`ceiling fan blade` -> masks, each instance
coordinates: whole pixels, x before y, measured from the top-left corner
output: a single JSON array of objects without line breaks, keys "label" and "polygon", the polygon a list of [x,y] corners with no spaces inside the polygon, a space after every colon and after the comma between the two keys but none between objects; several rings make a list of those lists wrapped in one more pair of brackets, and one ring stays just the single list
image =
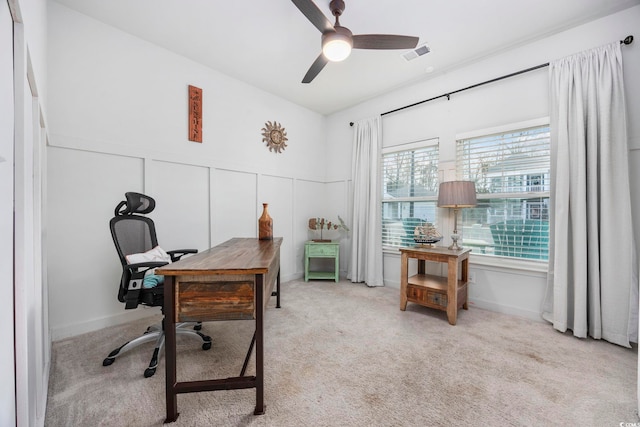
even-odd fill
[{"label": "ceiling fan blade", "polygon": [[301,83],[309,83],[316,77],[329,61],[325,56],[321,53],[314,62],[309,69],[303,79]]},{"label": "ceiling fan blade", "polygon": [[415,48],[420,38],[411,36],[410,36],[375,34],[366,34],[364,35],[353,35],[353,48],[362,49],[408,49]]},{"label": "ceiling fan blade", "polygon": [[291,0],[297,7],[307,18],[314,26],[320,30],[323,34],[328,31],[335,31],[332,24],[315,4],[312,0]]}]

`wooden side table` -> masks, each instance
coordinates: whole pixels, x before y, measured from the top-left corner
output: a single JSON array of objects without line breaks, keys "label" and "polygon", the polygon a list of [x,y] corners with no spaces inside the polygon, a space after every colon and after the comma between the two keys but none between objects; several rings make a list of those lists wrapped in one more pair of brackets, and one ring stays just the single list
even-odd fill
[{"label": "wooden side table", "polygon": [[[339,280],[339,243],[335,242],[321,242],[307,241],[305,244],[305,283],[310,279],[334,279],[337,283]],[[309,262],[311,258],[330,258],[334,259],[334,271],[310,271],[309,266]]]},{"label": "wooden side table", "polygon": [[[451,325],[455,325],[457,320],[457,313],[459,308],[468,309],[467,299],[468,273],[468,264],[471,248],[465,248],[458,250],[451,250],[444,247],[415,247],[413,248],[401,248],[401,276],[400,307],[402,311],[406,310],[407,302],[413,302],[428,307],[446,311],[448,320]],[[425,274],[425,261],[448,263],[448,272],[447,277]],[[418,274],[408,277],[409,258],[418,259]],[[461,263],[461,271],[460,278],[458,271]]]}]

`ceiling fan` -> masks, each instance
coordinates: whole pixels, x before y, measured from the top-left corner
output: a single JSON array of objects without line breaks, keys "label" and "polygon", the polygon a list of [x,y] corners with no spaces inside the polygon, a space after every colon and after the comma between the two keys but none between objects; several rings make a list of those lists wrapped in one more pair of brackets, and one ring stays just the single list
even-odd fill
[{"label": "ceiling fan", "polygon": [[336,62],[346,59],[349,55],[352,49],[410,49],[416,47],[420,38],[411,36],[376,34],[353,35],[349,29],[340,25],[339,18],[346,7],[343,0],[332,0],[329,5],[336,22],[333,26],[312,0],[291,0],[314,26],[319,29],[322,34],[322,51],[304,76],[302,83],[310,83],[330,61]]}]

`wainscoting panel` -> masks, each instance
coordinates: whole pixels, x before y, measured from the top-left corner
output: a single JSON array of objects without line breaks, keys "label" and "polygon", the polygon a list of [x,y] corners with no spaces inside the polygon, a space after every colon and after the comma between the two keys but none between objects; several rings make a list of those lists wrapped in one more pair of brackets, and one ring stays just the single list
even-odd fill
[{"label": "wainscoting panel", "polygon": [[256,173],[249,173],[218,169],[213,169],[211,200],[212,210],[211,214],[212,230],[212,246],[223,242],[234,237],[257,237],[257,218],[256,214],[257,178]]},{"label": "wainscoting panel", "polygon": [[47,173],[48,198],[51,202],[47,204],[48,232],[48,278],[50,309],[50,323],[54,340],[106,326],[102,321],[116,313],[124,313],[122,305],[116,298],[121,269],[109,229],[109,221],[117,204],[124,199],[127,191],[143,192],[143,160],[139,158],[120,156],[48,146],[47,151]]},{"label": "wainscoting panel", "polygon": [[[316,236],[308,228],[308,218],[324,217],[335,221],[338,214],[347,220],[348,182],[340,181],[330,183],[235,169],[227,169],[179,158],[171,159],[162,153],[118,152],[116,143],[93,144],[81,139],[57,135],[47,149],[49,168],[49,199],[56,202],[49,204],[50,237],[48,251],[52,338],[56,340],[127,321],[134,317],[146,315],[144,310],[127,313],[116,299],[117,281],[121,271],[108,228],[108,222],[127,190],[148,194],[156,200],[156,209],[151,215],[157,226],[159,243],[165,250],[185,248],[204,250],[234,237],[258,237],[257,221],[262,211],[262,202],[269,203],[269,211],[274,220],[274,235],[284,238],[281,254],[281,274],[283,282],[302,277],[304,242]],[[87,292],[102,302],[96,305],[86,305]],[[70,255],[74,260],[74,268],[68,268]],[[70,230],[79,230],[70,235]]]},{"label": "wainscoting panel", "polygon": [[281,272],[298,272],[301,266],[295,265],[294,246],[295,239],[293,225],[294,211],[296,207],[294,201],[293,184],[294,180],[290,178],[262,175],[259,180],[258,215],[261,215],[262,209],[262,203],[268,203],[269,214],[273,218],[274,236],[283,237],[283,242],[281,248]]},{"label": "wainscoting panel", "polygon": [[[326,199],[328,206],[334,207],[335,211],[327,214],[327,218],[339,224],[338,215],[343,219],[349,229],[351,229],[351,221],[350,216],[348,194],[349,190],[349,181],[338,181],[330,182],[325,185],[327,193]],[[348,237],[351,235],[341,228],[340,230],[332,232],[329,237],[340,242],[340,249],[341,253],[340,260],[340,269],[343,275],[347,275],[348,261]]]},{"label": "wainscoting panel", "polygon": [[303,230],[306,234],[297,238],[295,251],[296,257],[296,265],[302,272],[304,249],[304,242],[309,239],[315,238],[315,234],[308,229],[308,222],[309,218],[322,217],[328,215],[327,211],[331,211],[327,207],[325,201],[325,184],[317,181],[297,180],[295,189],[296,199],[296,210],[294,230]]},{"label": "wainscoting panel", "polygon": [[191,248],[202,250],[210,248],[209,193],[209,168],[184,164],[159,161],[146,161],[149,170],[146,174],[150,182],[145,181],[145,189],[156,201],[156,208],[152,215],[157,227],[159,244],[166,250]]}]

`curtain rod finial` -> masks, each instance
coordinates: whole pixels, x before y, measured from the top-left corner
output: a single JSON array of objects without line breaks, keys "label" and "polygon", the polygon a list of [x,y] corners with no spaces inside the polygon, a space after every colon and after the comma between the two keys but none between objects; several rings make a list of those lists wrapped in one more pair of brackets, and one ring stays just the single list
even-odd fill
[{"label": "curtain rod finial", "polygon": [[350,122],[349,125],[352,127],[354,124],[354,122]]},{"label": "curtain rod finial", "polygon": [[626,37],[621,43],[625,43],[623,44],[628,45],[632,43],[634,39],[633,35],[630,35]]}]

